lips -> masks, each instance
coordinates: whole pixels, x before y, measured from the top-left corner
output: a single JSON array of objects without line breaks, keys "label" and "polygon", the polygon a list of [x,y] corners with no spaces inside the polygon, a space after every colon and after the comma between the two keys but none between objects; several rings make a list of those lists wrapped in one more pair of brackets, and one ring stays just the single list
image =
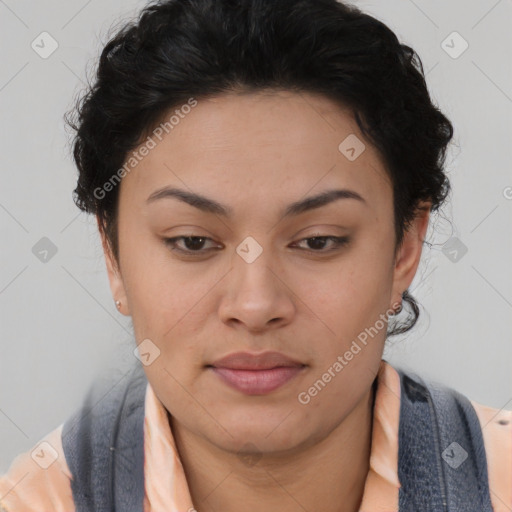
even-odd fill
[{"label": "lips", "polygon": [[252,395],[260,395],[269,393],[281,387],[302,372],[306,365],[299,362],[278,352],[267,352],[259,354],[253,354],[246,352],[239,352],[223,357],[207,367],[220,378],[227,385],[245,394]]},{"label": "lips", "polygon": [[261,370],[270,369],[278,367],[289,367],[304,366],[303,364],[290,358],[279,352],[266,352],[259,354],[253,354],[246,352],[240,352],[231,354],[212,363],[212,366],[219,368],[227,368],[237,370]]}]

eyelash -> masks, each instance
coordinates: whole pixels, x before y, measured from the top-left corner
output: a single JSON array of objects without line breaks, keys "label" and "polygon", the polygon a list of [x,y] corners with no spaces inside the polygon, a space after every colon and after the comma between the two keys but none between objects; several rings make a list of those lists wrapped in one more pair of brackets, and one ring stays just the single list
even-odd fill
[{"label": "eyelash", "polygon": [[[328,250],[321,250],[301,249],[312,254],[328,254],[338,249],[347,245],[350,241],[349,237],[323,236],[317,235],[310,237],[304,238],[298,241],[300,242],[319,239],[332,240],[334,247]],[[177,236],[179,237],[165,238],[163,240],[164,244],[172,250],[178,253],[189,256],[202,255],[210,251],[198,250],[200,251],[185,250],[177,247],[175,243],[179,240],[188,239],[197,239],[212,240],[211,238],[199,236]],[[213,251],[217,249],[209,249]]]}]

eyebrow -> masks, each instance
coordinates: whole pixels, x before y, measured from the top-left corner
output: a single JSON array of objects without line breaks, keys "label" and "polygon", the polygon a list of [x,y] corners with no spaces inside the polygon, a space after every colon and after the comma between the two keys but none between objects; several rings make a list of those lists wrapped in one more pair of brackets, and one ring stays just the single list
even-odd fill
[{"label": "eyebrow", "polygon": [[[153,192],[146,200],[146,204],[165,198],[172,198],[177,199],[199,209],[204,212],[220,215],[228,218],[233,215],[233,211],[230,207],[225,206],[214,200],[198,194],[181,189],[170,187],[164,187]],[[337,200],[344,199],[354,199],[367,204],[363,197],[355,191],[344,189],[334,189],[325,191],[317,195],[308,197],[299,201],[292,203],[286,207],[283,217],[293,216],[308,211],[322,207]]]}]

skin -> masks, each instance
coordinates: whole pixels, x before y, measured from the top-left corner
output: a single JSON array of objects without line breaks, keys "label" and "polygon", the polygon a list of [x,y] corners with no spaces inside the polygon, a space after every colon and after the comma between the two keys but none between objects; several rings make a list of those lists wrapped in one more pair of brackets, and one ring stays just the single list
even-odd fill
[{"label": "skin", "polygon": [[[392,186],[379,154],[362,136],[348,110],[320,95],[274,91],[265,93],[225,94],[201,101],[121,182],[119,210],[119,264],[113,259],[103,233],[102,239],[113,298],[122,302],[121,313],[132,317],[137,344],[148,338],[160,349],[160,355],[144,369],[150,384],[166,409],[197,511],[319,510],[327,511],[358,511],[369,466],[371,439],[373,382],[379,368],[386,335],[385,327],[306,406],[297,399],[347,350],[356,336],[393,306],[412,282],[419,263],[429,216],[429,204],[415,217],[400,247],[395,247]],[[268,395],[249,396],[229,387],[204,366],[232,352],[247,351],[258,353],[277,350],[307,365],[299,375]],[[145,203],[153,192],[168,185],[203,195],[233,209],[231,218],[203,211],[172,197]],[[365,202],[347,197],[288,218],[282,215],[286,205],[330,189],[348,189],[359,193]],[[182,256],[164,244],[163,238],[180,236],[209,237],[202,245],[177,241],[178,248],[203,251],[199,256]],[[365,151],[352,163],[337,148],[349,134],[356,134],[366,145]],[[248,264],[235,250],[250,235],[264,250],[254,262]],[[306,239],[316,236],[349,236],[348,244],[338,248],[329,239],[317,246]]]}]

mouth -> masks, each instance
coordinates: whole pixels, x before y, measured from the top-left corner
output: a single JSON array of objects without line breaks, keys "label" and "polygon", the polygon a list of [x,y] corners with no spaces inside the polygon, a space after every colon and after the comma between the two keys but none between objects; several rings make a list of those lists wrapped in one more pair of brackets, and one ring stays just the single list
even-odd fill
[{"label": "mouth", "polygon": [[262,395],[267,394],[283,386],[302,372],[306,365],[277,352],[267,352],[259,354],[253,354],[246,352],[238,352],[227,356],[214,362],[206,367],[219,377],[225,384],[247,395]]}]

